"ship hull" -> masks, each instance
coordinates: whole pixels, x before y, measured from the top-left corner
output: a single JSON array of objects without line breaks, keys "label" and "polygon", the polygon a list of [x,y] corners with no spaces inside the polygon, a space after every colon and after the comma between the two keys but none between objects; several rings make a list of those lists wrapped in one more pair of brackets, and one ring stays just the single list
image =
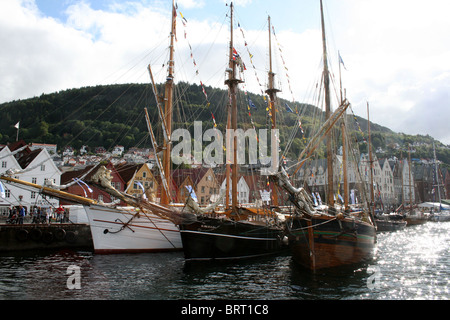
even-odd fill
[{"label": "ship hull", "polygon": [[274,254],[280,252],[284,247],[282,242],[284,234],[283,228],[268,227],[263,225],[258,225],[247,222],[239,222],[219,219],[198,217],[196,221],[189,223],[180,224],[180,230],[186,261],[192,261],[225,260],[244,259],[251,258]]},{"label": "ship hull", "polygon": [[143,214],[142,211],[138,217],[134,208],[111,208],[94,205],[84,206],[89,220],[95,253],[102,254],[133,253],[158,252],[182,251],[182,243],[178,227],[170,221],[149,213]]},{"label": "ship hull", "polygon": [[407,222],[405,221],[400,221],[382,220],[376,220],[377,230],[378,232],[391,231],[395,231],[403,229],[407,226]]},{"label": "ship hull", "polygon": [[309,220],[301,218],[293,218],[292,225],[289,236],[289,244],[291,248],[294,261],[302,266],[311,270],[323,269],[356,264],[366,261],[372,258],[376,239],[376,232],[374,227],[368,223],[348,219],[338,220],[333,217],[323,215]]}]

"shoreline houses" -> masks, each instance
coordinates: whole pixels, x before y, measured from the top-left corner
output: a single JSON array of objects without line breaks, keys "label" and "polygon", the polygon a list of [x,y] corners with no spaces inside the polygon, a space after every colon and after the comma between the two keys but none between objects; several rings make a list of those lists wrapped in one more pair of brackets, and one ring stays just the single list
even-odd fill
[{"label": "shoreline houses", "polygon": [[[373,154],[373,178],[375,201],[379,209],[390,210],[395,210],[402,202],[409,203],[411,198],[411,202],[424,201],[417,196],[418,192],[413,168],[410,175],[409,169],[410,163],[405,159],[400,161],[396,158],[390,159],[379,159]],[[296,177],[296,183],[309,185],[311,192],[318,192],[321,198],[324,199],[326,190],[326,181],[327,172],[325,160],[319,159],[311,162],[311,165],[307,166],[299,171]],[[369,189],[370,173],[370,163],[368,154],[361,154],[358,165],[348,162],[347,166],[349,187],[350,191],[356,189],[356,185],[361,179]],[[340,189],[339,193],[343,196],[343,182],[342,169],[342,156],[337,154],[335,164],[337,168],[336,172],[341,172],[335,177]],[[359,194],[355,194],[357,203],[363,201]],[[362,179],[357,178],[360,173]]]},{"label": "shoreline houses", "polygon": [[[26,144],[23,140],[0,147],[0,174],[10,170],[22,171],[13,177],[41,185],[48,184],[63,185],[73,182],[73,178],[80,177],[99,163],[105,164],[112,172],[114,186],[119,190],[135,196],[142,196],[145,189],[145,197],[158,203],[161,190],[161,183],[157,168],[152,162],[152,153],[147,149],[131,149],[122,154],[122,158],[112,157],[108,154],[80,156],[72,166],[58,166],[59,162],[56,145],[46,144]],[[411,163],[406,159],[387,158],[379,159],[374,155],[373,174],[377,207],[386,211],[395,209],[402,203],[409,204],[411,195],[411,203],[431,201],[435,202],[439,200],[434,161],[418,160],[413,159]],[[200,206],[205,206],[217,200],[221,191],[225,189],[225,174],[214,168],[201,167],[188,169],[174,169],[171,184],[173,202],[185,203],[188,193],[186,186],[191,185],[194,189]],[[238,197],[240,203],[250,203],[272,205],[273,195],[265,177],[249,169],[242,168],[239,174]],[[33,206],[50,207],[58,207],[60,203],[59,199],[53,199],[3,182],[5,189],[4,195],[0,196],[0,214],[6,214],[11,206],[23,205],[29,211]],[[326,187],[326,165],[319,159],[301,169],[296,176],[296,185],[307,184],[311,192],[319,192],[323,200]],[[362,154],[357,165],[348,165],[350,189],[355,189],[359,172],[368,186],[370,175],[370,166],[367,154]],[[117,200],[91,186],[92,193],[85,185],[76,183],[64,191],[111,204]],[[440,199],[447,199],[450,185],[450,173],[444,168],[440,168]],[[342,156],[337,154],[335,164],[338,168],[342,167]],[[343,181],[342,172],[335,177],[341,187]],[[279,203],[284,205],[286,199],[280,199]],[[60,205],[67,205],[62,200]],[[260,190],[267,193],[261,195]],[[225,204],[225,197],[221,203]],[[119,151],[124,152],[120,147]]]},{"label": "shoreline houses", "polygon": [[[0,146],[0,175],[10,170],[17,172],[12,176],[24,181],[40,185],[49,184],[61,185],[61,172],[54,162],[47,148],[36,148],[33,150],[22,140],[4,146]],[[5,189],[4,197],[0,197],[0,213],[5,214],[11,206],[17,206],[22,205],[28,213],[34,206],[45,207],[59,207],[59,200],[9,184],[2,182]]]}]

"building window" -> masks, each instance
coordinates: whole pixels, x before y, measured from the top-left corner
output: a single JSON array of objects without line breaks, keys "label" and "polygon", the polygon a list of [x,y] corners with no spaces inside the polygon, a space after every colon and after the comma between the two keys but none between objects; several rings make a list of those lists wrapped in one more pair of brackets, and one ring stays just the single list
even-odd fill
[{"label": "building window", "polygon": [[7,161],[2,161],[2,168],[7,168]]},{"label": "building window", "polygon": [[146,178],[147,174],[146,172],[143,172],[142,175],[143,178]]},{"label": "building window", "polygon": [[6,189],[5,192],[5,196],[6,198],[10,198],[11,197],[11,193],[9,189]]},{"label": "building window", "polygon": [[45,171],[45,165],[41,165],[41,171]]},{"label": "building window", "polygon": [[36,192],[31,192],[31,199],[35,199],[36,197]]},{"label": "building window", "polygon": [[32,178],[32,182],[33,184],[37,184],[37,178]]}]

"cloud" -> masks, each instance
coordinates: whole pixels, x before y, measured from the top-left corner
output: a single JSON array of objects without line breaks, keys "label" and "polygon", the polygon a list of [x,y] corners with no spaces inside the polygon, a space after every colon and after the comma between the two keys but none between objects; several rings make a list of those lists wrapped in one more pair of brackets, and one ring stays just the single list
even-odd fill
[{"label": "cloud", "polygon": [[[337,83],[337,51],[340,51],[348,70],[342,72],[343,83],[356,114],[366,118],[366,101],[371,104],[371,120],[399,132],[410,134],[428,134],[448,144],[450,140],[445,120],[450,118],[449,93],[450,85],[450,44],[448,40],[450,3],[446,0],[432,0],[425,2],[417,0],[374,0],[330,0],[326,2],[326,17],[330,62]],[[57,20],[46,16],[38,9],[33,0],[0,0],[0,40],[3,48],[0,52],[0,71],[3,79],[0,89],[0,103],[76,87],[113,83],[149,82],[146,65],[151,63],[155,75],[164,80],[170,24],[170,5],[159,3],[151,6],[135,1],[112,2],[108,8],[96,9],[87,2],[75,2],[67,8],[64,19]],[[223,87],[224,73],[227,64],[228,30],[225,18],[222,22],[209,19],[189,18],[189,9],[203,9],[206,14],[209,4],[205,1],[178,0],[178,7],[185,8],[188,21],[186,28],[179,21],[176,48],[176,79],[198,83],[200,80],[213,87]],[[293,20],[288,29],[277,29],[277,44],[274,40],[274,66],[284,99],[311,102],[313,90],[321,75],[321,46],[320,21],[302,30],[296,30],[297,21]],[[236,44],[247,65],[248,90],[259,94],[267,81],[267,30],[243,30],[257,70],[253,69],[238,29]],[[187,43],[191,43],[199,72],[196,77]],[[236,6],[260,5],[251,0],[235,1]],[[273,16],[275,22],[281,16]],[[255,79],[256,72],[260,85]]]},{"label": "cloud", "polygon": [[365,105],[368,100],[371,105],[371,120],[395,131],[410,134],[428,134],[450,145],[450,135],[444,132],[438,124],[440,119],[450,119],[450,108],[448,100],[450,65],[445,63],[450,57],[450,45],[447,41],[450,22],[446,16],[450,9],[450,2],[443,0],[433,0],[426,2],[414,0],[410,1],[401,0],[391,1],[384,0],[374,1],[363,0],[359,1],[345,0],[343,6],[347,11],[344,19],[335,17],[333,35],[338,35],[334,40],[339,44],[349,71],[342,74],[351,102],[360,108],[358,114],[365,117]]},{"label": "cloud", "polygon": [[[134,9],[129,6],[126,14],[92,9],[90,5],[83,2],[70,6],[67,10],[67,23],[62,23],[39,12],[32,1],[9,0],[0,2],[0,40],[5,50],[0,50],[0,69],[5,78],[0,89],[0,102],[26,98],[33,96],[70,88],[114,82],[119,75],[133,67],[126,63],[132,63],[146,55],[161,42],[161,38],[166,40],[170,24],[167,14],[162,14],[160,10],[145,8]],[[146,75],[145,67],[135,72],[143,74],[141,80]],[[129,79],[122,78],[121,82],[136,80],[130,73]]]},{"label": "cloud", "polygon": [[189,9],[196,8],[200,8],[204,7],[205,3],[205,1],[197,0],[178,0],[177,2],[178,6],[185,7],[183,8]]}]

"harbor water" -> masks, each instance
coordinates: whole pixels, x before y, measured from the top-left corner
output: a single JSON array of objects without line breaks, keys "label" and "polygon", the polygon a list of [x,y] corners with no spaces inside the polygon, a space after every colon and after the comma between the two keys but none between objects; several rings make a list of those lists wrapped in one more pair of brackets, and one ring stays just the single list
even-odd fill
[{"label": "harbor water", "polygon": [[64,250],[50,252],[4,253],[0,255],[0,300],[198,300],[398,300],[448,300],[450,296],[450,222],[429,222],[423,225],[412,226],[400,231],[379,233],[373,260],[353,268],[340,268],[332,271],[312,273],[297,266],[288,253],[278,256],[240,262],[213,264],[186,264],[182,253],[150,254],[96,255],[90,252]]}]

